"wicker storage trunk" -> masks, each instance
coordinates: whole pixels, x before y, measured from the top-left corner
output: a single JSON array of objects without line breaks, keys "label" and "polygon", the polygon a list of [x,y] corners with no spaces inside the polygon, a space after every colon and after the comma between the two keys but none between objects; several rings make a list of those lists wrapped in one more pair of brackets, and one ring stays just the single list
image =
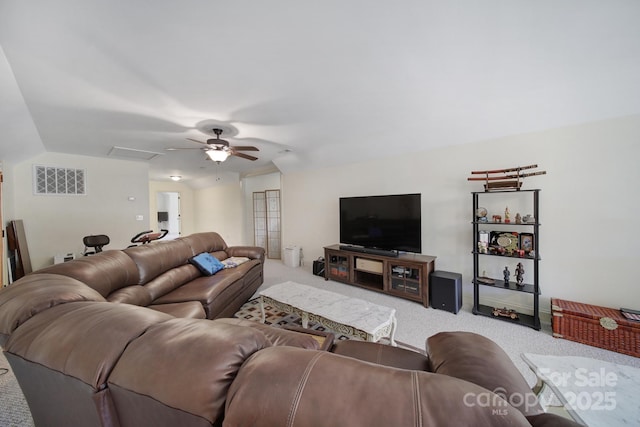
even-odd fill
[{"label": "wicker storage trunk", "polygon": [[551,303],[553,336],[578,342],[637,357],[640,357],[640,322],[632,321],[625,318],[618,309],[609,308],[552,298]]}]

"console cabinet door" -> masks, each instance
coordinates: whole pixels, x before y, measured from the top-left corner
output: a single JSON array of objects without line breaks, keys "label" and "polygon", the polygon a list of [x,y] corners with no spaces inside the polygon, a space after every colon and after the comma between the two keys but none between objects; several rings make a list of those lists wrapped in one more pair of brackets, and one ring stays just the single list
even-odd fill
[{"label": "console cabinet door", "polygon": [[351,270],[350,259],[351,257],[343,253],[327,250],[325,253],[325,278],[343,282],[351,282]]},{"label": "console cabinet door", "polygon": [[388,292],[401,297],[418,301],[423,301],[424,292],[424,270],[422,265],[397,262],[390,261],[388,271]]}]

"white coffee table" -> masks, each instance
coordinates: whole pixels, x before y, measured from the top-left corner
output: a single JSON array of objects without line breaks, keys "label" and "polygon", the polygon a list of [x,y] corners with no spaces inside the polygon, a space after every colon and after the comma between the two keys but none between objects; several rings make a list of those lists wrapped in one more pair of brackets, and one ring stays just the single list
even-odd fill
[{"label": "white coffee table", "polygon": [[638,394],[640,393],[640,369],[585,357],[541,355],[526,353],[521,356],[538,377],[538,395],[544,386],[549,387],[554,393],[574,420],[586,426],[623,426],[640,425],[640,406]]},{"label": "white coffee table", "polygon": [[307,328],[309,321],[317,322],[337,332],[358,337],[368,341],[376,342],[383,338],[388,338],[392,346],[397,346],[394,339],[396,323],[395,309],[375,304],[370,302],[301,284],[289,281],[272,286],[260,292],[260,302],[263,324],[265,320],[264,304],[270,304],[287,313],[295,313],[301,317],[303,327]]}]

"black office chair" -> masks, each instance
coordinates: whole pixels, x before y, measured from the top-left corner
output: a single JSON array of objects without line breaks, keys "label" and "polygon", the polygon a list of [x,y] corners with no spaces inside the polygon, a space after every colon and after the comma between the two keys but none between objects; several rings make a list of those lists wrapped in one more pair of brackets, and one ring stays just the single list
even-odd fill
[{"label": "black office chair", "polygon": [[102,248],[110,243],[110,238],[105,235],[92,235],[83,237],[83,242],[85,246],[85,249],[83,253],[84,256],[95,254],[102,252]]}]

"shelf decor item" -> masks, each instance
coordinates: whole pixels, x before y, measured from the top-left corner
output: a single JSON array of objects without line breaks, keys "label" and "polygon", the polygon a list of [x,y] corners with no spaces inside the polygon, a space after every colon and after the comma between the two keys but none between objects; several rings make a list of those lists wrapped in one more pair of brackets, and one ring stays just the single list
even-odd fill
[{"label": "shelf decor item", "polygon": [[533,233],[520,233],[519,236],[519,245],[518,245],[520,249],[525,251],[525,254],[529,254],[530,252],[535,250],[535,247],[534,242],[535,242]]},{"label": "shelf decor item", "polygon": [[[524,173],[521,171],[538,168],[537,164],[522,166],[502,169],[475,171],[470,172],[473,175],[484,175],[484,177],[469,177],[467,181],[483,181],[485,182],[484,186],[485,192],[491,191],[520,190],[522,185],[522,179],[527,177],[546,174],[546,171],[540,171]],[[505,218],[505,222],[509,222],[508,213]]]}]

